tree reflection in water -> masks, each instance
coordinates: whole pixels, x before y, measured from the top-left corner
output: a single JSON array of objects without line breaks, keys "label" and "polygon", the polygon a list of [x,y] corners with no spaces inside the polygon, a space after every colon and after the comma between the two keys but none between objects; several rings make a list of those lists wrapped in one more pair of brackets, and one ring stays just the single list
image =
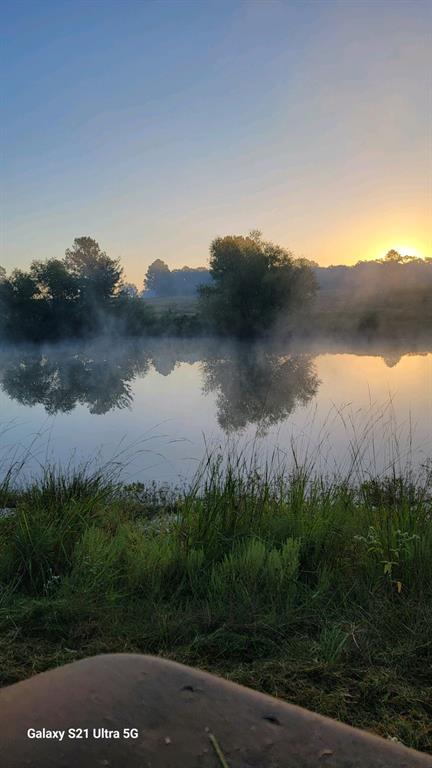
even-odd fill
[{"label": "tree reflection in water", "polygon": [[203,394],[216,393],[219,425],[227,432],[238,431],[253,423],[262,431],[286,418],[297,405],[307,403],[316,393],[319,383],[311,356],[302,354],[281,354],[267,349],[262,345],[238,344],[226,345],[200,340],[180,340],[176,339],[115,343],[105,341],[79,346],[58,346],[4,350],[0,357],[0,381],[2,389],[12,398],[27,406],[43,405],[48,414],[71,412],[77,405],[85,405],[92,414],[104,414],[111,410],[131,407],[133,403],[133,382],[135,378],[146,376],[152,367],[160,374],[168,377],[180,362],[201,363]]},{"label": "tree reflection in water", "polygon": [[266,351],[263,347],[254,347],[243,345],[233,349],[230,354],[207,360],[203,363],[204,392],[216,392],[219,425],[227,432],[233,432],[241,430],[252,424],[257,425],[259,434],[264,434],[272,426],[285,419],[297,406],[307,404],[317,391],[319,383],[312,357],[304,354],[281,354]]},{"label": "tree reflection in water", "polygon": [[6,361],[2,358],[1,388],[12,398],[27,406],[42,405],[50,415],[60,412],[64,413],[72,411],[77,405],[86,405],[92,414],[104,414],[111,410],[130,407],[133,401],[132,382],[137,375],[146,375],[151,361],[135,347],[115,347],[111,349],[103,345],[96,345],[79,348],[61,347],[52,347],[41,350],[31,349],[20,354],[17,350],[11,354],[11,359]]}]

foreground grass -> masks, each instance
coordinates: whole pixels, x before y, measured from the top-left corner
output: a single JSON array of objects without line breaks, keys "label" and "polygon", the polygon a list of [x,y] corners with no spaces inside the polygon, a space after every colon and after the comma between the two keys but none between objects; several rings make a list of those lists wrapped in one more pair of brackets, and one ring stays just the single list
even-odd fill
[{"label": "foreground grass", "polygon": [[224,468],[216,460],[188,493],[176,498],[151,496],[142,486],[123,487],[97,476],[76,475],[67,477],[48,471],[41,482],[18,492],[5,483],[1,493],[0,506],[14,510],[0,518],[0,684],[7,685],[46,669],[95,653],[132,651],[156,654],[200,667],[316,711],[426,751],[432,751],[432,520],[430,476],[416,482],[396,478],[366,482],[359,487],[310,479],[300,471],[291,477],[234,464]]}]

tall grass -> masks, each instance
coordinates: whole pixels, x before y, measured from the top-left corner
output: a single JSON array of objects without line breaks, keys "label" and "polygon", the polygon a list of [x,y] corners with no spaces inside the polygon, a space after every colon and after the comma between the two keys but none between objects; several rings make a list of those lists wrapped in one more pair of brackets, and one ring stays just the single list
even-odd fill
[{"label": "tall grass", "polygon": [[[263,466],[238,456],[209,457],[189,489],[161,506],[148,495],[97,474],[47,472],[40,481],[22,489],[6,488],[12,513],[0,518],[0,629],[3,639],[3,682],[11,681],[51,665],[99,651],[133,650],[163,654],[193,664],[197,664],[355,724],[371,728],[424,749],[432,748],[430,721],[432,641],[432,477],[427,467],[421,479],[397,475],[354,482],[319,478],[299,467],[289,473],[278,463]],[[385,683],[390,692],[387,700],[381,699]]]}]

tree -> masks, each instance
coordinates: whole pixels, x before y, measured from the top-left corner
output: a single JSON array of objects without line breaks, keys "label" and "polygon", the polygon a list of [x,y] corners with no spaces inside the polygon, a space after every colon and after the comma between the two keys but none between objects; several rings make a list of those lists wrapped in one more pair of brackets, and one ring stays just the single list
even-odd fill
[{"label": "tree", "polygon": [[2,299],[4,322],[4,335],[12,340],[21,340],[38,341],[42,339],[47,329],[47,315],[45,302],[36,300],[39,294],[37,282],[30,272],[14,269],[9,278],[2,283]]},{"label": "tree", "polygon": [[37,285],[39,297],[49,300],[50,302],[57,303],[71,301],[77,298],[78,294],[78,283],[75,277],[70,272],[63,261],[59,259],[51,259],[44,262],[38,261],[33,261],[30,268],[30,274]]},{"label": "tree", "polygon": [[59,259],[50,259],[44,262],[38,261],[31,262],[30,274],[37,286],[37,293],[36,298],[40,305],[43,301],[46,320],[46,326],[45,335],[54,338],[66,335],[76,335],[81,325],[81,316],[78,310],[79,290],[79,281],[68,269],[64,261]]},{"label": "tree", "polygon": [[208,284],[212,281],[210,275],[207,269],[202,267],[194,268],[185,266],[180,269],[175,269],[171,271],[171,295],[182,296],[196,296],[200,285]]},{"label": "tree", "polygon": [[394,249],[390,249],[387,253],[384,259],[385,262],[389,263],[401,263],[403,260],[403,258],[399,252]]},{"label": "tree", "polygon": [[126,294],[131,297],[138,297],[138,289],[135,284],[128,282],[124,282],[122,286],[122,293]]},{"label": "tree", "polygon": [[72,248],[66,250],[64,262],[66,268],[71,276],[76,282],[78,293],[76,308],[79,314],[81,326],[83,333],[93,333],[103,328],[107,315],[111,310],[113,302],[118,296],[121,290],[123,271],[118,259],[111,258],[102,250],[96,240],[87,236],[75,238]]},{"label": "tree", "polygon": [[96,241],[89,237],[75,238],[72,248],[66,250],[64,259],[51,259],[44,261],[33,261],[28,271],[14,270],[8,278],[5,271],[0,269],[0,336],[10,341],[41,341],[72,337],[93,336],[108,329],[112,332],[135,335],[151,332],[155,325],[155,315],[145,302],[138,298],[135,286],[122,283],[122,269],[118,261],[107,256]]},{"label": "tree", "polygon": [[118,259],[111,258],[102,250],[96,240],[90,237],[75,238],[73,246],[65,252],[65,264],[69,272],[77,281],[81,298],[96,301],[100,304],[105,303],[118,294],[121,288],[123,270]]},{"label": "tree", "polygon": [[167,296],[171,295],[171,274],[168,265],[160,259],[156,259],[148,268],[144,280],[144,288],[149,291],[154,291],[159,296]]},{"label": "tree", "polygon": [[259,232],[254,231],[248,237],[236,236],[219,237],[212,242],[210,252],[210,272],[214,284],[199,289],[203,317],[208,319],[212,328],[218,332],[243,337],[252,337],[269,330],[279,318],[290,313],[313,298],[316,290],[316,283],[313,270],[305,260],[296,260],[290,252],[279,246],[263,240]]},{"label": "tree", "polygon": [[156,321],[156,316],[154,311],[145,300],[137,296],[131,295],[126,291],[122,291],[113,303],[110,316],[113,322],[111,329],[114,332],[128,336],[139,336],[146,332],[148,333],[155,329]]},{"label": "tree", "polygon": [[10,281],[7,278],[7,274],[5,268],[0,265],[0,339],[7,336],[8,331],[11,291]]}]

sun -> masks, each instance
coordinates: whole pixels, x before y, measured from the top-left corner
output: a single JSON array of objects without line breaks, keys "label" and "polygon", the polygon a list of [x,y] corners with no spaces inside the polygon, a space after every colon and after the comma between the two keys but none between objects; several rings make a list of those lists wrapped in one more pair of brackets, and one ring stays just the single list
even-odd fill
[{"label": "sun", "polygon": [[408,245],[396,245],[395,250],[402,255],[418,257],[422,257],[422,255],[419,251],[419,250],[415,248]]}]

